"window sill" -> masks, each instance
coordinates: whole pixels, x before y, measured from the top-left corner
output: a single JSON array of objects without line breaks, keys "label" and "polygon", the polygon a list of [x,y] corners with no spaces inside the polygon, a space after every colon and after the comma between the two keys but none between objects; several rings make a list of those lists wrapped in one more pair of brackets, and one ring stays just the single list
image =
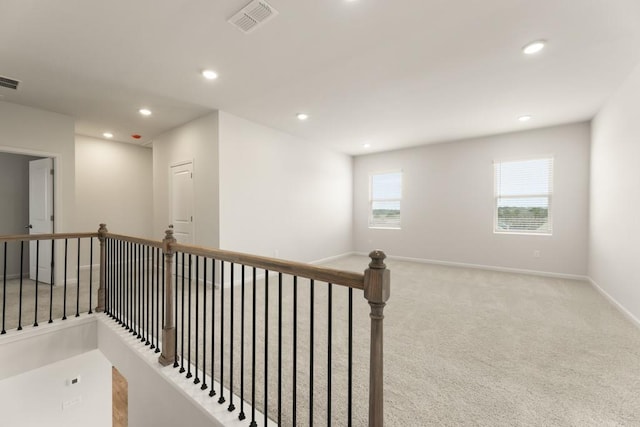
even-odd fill
[{"label": "window sill", "polygon": [[546,236],[548,237],[554,235],[551,233],[533,233],[529,232],[503,231],[495,231],[494,229],[494,234],[503,235],[516,235],[537,236]]},{"label": "window sill", "polygon": [[401,227],[386,227],[372,226],[367,227],[370,229],[385,230],[401,230]]}]

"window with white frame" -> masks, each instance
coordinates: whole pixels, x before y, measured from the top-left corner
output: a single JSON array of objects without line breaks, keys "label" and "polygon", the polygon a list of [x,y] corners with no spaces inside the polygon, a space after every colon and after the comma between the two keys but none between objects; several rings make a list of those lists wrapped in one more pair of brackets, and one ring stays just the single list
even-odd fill
[{"label": "window with white frame", "polygon": [[494,229],[496,233],[552,234],[552,220],[551,213],[553,170],[553,157],[520,161],[510,161],[494,162],[495,190],[495,220]]},{"label": "window with white frame", "polygon": [[402,185],[402,172],[390,172],[384,173],[374,174],[370,176],[370,195],[369,228],[384,228],[399,229],[401,226],[401,207]]}]

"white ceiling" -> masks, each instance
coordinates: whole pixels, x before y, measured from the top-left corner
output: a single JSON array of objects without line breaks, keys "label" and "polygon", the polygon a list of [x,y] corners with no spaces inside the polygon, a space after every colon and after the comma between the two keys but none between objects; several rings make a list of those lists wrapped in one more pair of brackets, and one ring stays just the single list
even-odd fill
[{"label": "white ceiling", "polygon": [[[590,119],[640,60],[640,0],[629,0],[268,0],[280,14],[250,35],[244,34],[225,21],[250,0],[56,0],[0,0],[0,75],[22,80],[19,91],[0,88],[0,99],[75,116],[77,133],[99,137],[108,129],[121,141],[132,142],[131,133],[143,134],[142,144],[163,132],[217,108],[349,154],[355,154]],[[541,54],[529,57],[520,53],[523,45],[537,39],[548,39],[548,46]],[[221,78],[206,82],[198,73],[204,68],[216,69]],[[145,105],[155,113],[144,119],[136,111]],[[299,112],[310,113],[310,119],[301,123],[295,116]],[[532,121],[522,124],[516,117],[532,114]],[[368,151],[362,147],[365,141],[373,145]]]}]

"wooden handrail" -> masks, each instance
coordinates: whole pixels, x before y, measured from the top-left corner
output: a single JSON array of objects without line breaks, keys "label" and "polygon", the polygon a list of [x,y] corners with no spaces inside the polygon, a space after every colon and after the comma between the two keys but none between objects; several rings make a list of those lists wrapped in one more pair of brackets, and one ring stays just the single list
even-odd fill
[{"label": "wooden handrail", "polygon": [[64,233],[42,234],[18,235],[6,235],[4,236],[0,235],[0,242],[17,241],[49,240],[71,239],[78,238],[87,238],[98,237],[98,233],[94,232],[88,232],[84,233]]},{"label": "wooden handrail", "polygon": [[[172,250],[194,255],[208,257],[220,260],[292,275],[353,288],[364,290],[364,274],[355,272],[347,272],[329,268],[315,266],[299,262],[290,261],[218,249],[211,249],[198,246],[175,243],[170,245]],[[102,236],[96,232],[89,232],[85,233],[64,233],[0,236],[0,242],[11,241],[53,240],[79,238],[104,237],[162,249],[164,244],[160,241],[107,232]]]},{"label": "wooden handrail", "polygon": [[364,274],[355,272],[348,272],[324,267],[320,267],[298,262],[288,261],[284,260],[217,249],[210,249],[196,246],[180,244],[177,243],[170,246],[175,251],[200,256],[213,258],[219,260],[255,267],[275,272],[279,272],[320,281],[349,287],[362,290],[364,289]]}]

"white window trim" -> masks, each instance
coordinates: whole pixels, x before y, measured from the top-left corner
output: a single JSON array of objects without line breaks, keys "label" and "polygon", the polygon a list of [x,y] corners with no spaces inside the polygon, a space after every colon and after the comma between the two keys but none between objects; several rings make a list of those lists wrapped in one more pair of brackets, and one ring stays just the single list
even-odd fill
[{"label": "white window trim", "polygon": [[[399,169],[395,169],[393,170],[388,170],[375,172],[369,174],[368,182],[369,186],[368,222],[368,229],[389,230],[398,230],[402,229],[402,196],[404,192],[404,177],[403,170]],[[391,174],[394,173],[398,173],[401,175],[400,198],[386,199],[372,199],[372,188],[373,176],[378,175]],[[398,201],[400,204],[400,217],[398,226],[388,226],[372,225],[373,213],[373,201],[379,202],[377,201],[389,202]]]},{"label": "white window trim", "polygon": [[[555,155],[541,155],[524,158],[513,158],[497,160],[493,160],[493,174],[494,186],[493,209],[494,214],[493,223],[493,233],[500,235],[515,235],[538,236],[552,236],[554,227],[553,220],[553,200],[555,176],[554,170],[555,164]],[[512,196],[502,196],[502,198],[544,197],[548,197],[548,217],[549,231],[543,232],[527,231],[517,230],[519,231],[498,230],[498,187],[496,179],[496,173],[495,168],[497,164],[509,162],[521,162],[535,160],[542,160],[544,159],[550,159],[551,165],[551,180],[549,193],[541,194],[522,195]]]}]

